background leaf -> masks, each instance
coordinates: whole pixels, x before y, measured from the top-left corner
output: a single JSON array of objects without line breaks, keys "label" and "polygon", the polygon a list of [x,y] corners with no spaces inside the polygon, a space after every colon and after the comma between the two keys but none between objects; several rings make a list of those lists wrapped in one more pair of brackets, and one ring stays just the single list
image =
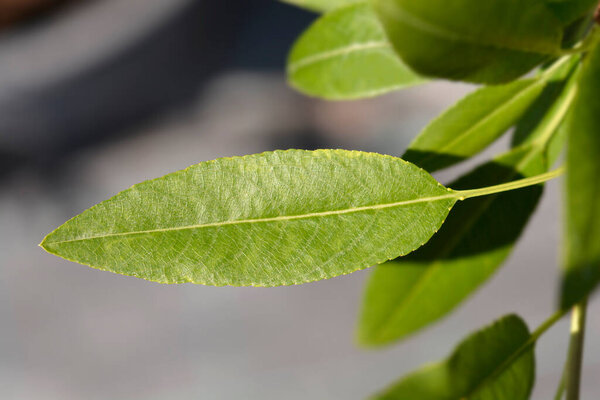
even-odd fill
[{"label": "background leaf", "polygon": [[409,146],[403,158],[431,172],[452,165],[476,154],[491,144],[514,124],[535,100],[543,90],[546,82],[542,79],[528,79],[513,82],[505,85],[483,87],[468,95],[431,122],[413,141]]},{"label": "background leaf", "polygon": [[435,119],[412,141],[402,158],[414,163],[430,172],[450,166],[476,154],[492,143],[518,121],[517,131],[513,137],[513,145],[518,145],[534,130],[562,92],[567,78],[579,60],[577,56],[562,58],[540,74],[537,78],[517,81],[503,85],[483,87],[468,95]]},{"label": "background leaf", "polygon": [[560,53],[563,26],[543,0],[458,0],[449,2],[444,0],[374,0],[374,4],[390,40],[401,57],[409,66],[422,75],[481,83],[501,83],[515,79],[549,58]]},{"label": "background leaf", "polygon": [[281,1],[317,12],[326,12],[342,6],[354,3],[363,2],[365,0],[279,0]]},{"label": "background leaf", "polygon": [[585,59],[578,83],[578,93],[567,123],[568,135],[565,225],[566,261],[562,287],[561,307],[567,308],[583,299],[600,281],[600,112],[600,47],[598,44]]},{"label": "background leaf", "polygon": [[[408,256],[376,267],[369,278],[359,325],[359,340],[365,345],[382,345],[404,337],[444,316],[488,279],[506,259],[536,207],[542,191],[540,186],[480,198],[470,199],[456,205],[441,229],[425,246]],[[520,177],[532,176],[545,172],[558,156],[560,147],[564,139],[564,131],[558,128],[573,99],[574,87],[572,82],[563,92],[544,119],[531,131],[522,145],[474,170],[450,185],[457,189],[466,189],[510,181]]]},{"label": "background leaf", "polygon": [[[511,146],[516,147],[528,141],[530,141],[536,136],[531,133],[540,129],[539,127],[543,120],[550,121],[553,119],[549,116],[553,108],[557,107],[557,101],[561,96],[565,96],[565,87],[569,81],[568,77],[572,76],[574,69],[580,62],[580,56],[573,56],[565,58],[561,64],[549,78],[541,94],[535,100],[519,120],[515,126],[511,141]],[[541,71],[540,74],[549,74],[549,69]],[[554,68],[559,62],[549,67]]]},{"label": "background leaf", "polygon": [[545,0],[549,9],[551,9],[554,13],[564,25],[568,25],[584,15],[591,13],[598,4],[598,1],[594,0]]},{"label": "background leaf", "polygon": [[190,282],[213,285],[268,286],[295,284],[324,279],[352,272],[410,252],[422,245],[438,230],[456,199],[456,195],[438,183],[423,170],[398,158],[370,153],[336,150],[303,151],[289,150],[204,162],[184,170],[133,186],[72,219],[47,236],[41,244],[47,251],[65,258],[101,269],[164,283]]},{"label": "background leaf", "polygon": [[528,399],[534,383],[535,365],[533,347],[515,359],[510,358],[530,341],[530,334],[524,322],[517,315],[509,315],[499,320],[492,325],[476,332],[467,338],[457,347],[449,358],[443,362],[425,367],[411,374],[383,393],[372,398],[378,400],[524,400]]},{"label": "background leaf", "polygon": [[330,99],[352,99],[373,96],[424,82],[424,80],[409,69],[394,52],[386,38],[382,27],[369,4],[363,3],[349,6],[333,11],[318,19],[295,43],[289,56],[287,70],[290,83],[299,90],[309,95]]}]

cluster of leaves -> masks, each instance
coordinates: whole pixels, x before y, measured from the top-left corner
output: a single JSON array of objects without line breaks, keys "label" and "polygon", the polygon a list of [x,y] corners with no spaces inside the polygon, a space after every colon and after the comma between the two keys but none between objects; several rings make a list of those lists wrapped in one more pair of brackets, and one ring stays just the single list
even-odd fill
[{"label": "cluster of leaves", "polygon": [[[377,399],[528,399],[534,382],[534,343],[568,309],[583,302],[600,281],[600,100],[600,40],[591,19],[598,0],[372,0],[284,0],[325,14],[317,19],[296,42],[289,56],[288,73],[292,86],[309,95],[334,100],[370,97],[440,78],[484,84],[432,121],[412,142],[402,159],[378,154],[339,150],[287,150],[205,162],[151,181],[140,183],[93,207],[58,228],[44,239],[41,246],[51,253],[96,268],[164,283],[190,282],[210,285],[267,286],[299,284],[343,275],[378,264],[369,279],[359,325],[359,341],[367,347],[392,343],[420,330],[449,313],[480,286],[503,264],[541,198],[543,182],[559,175],[560,171],[549,172],[567,143],[565,245],[561,294],[557,313],[531,334],[519,316],[508,315],[466,338],[446,360],[413,373],[379,395]],[[457,164],[483,150],[513,127],[511,148],[444,187],[428,173]]]}]

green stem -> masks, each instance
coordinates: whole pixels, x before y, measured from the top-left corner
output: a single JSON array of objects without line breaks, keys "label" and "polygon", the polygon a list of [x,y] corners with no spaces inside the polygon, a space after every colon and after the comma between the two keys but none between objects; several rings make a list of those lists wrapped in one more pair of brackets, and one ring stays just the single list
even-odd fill
[{"label": "green stem", "polygon": [[460,190],[454,191],[458,200],[464,200],[470,198],[488,195],[522,188],[542,183],[560,176],[564,173],[564,167],[559,168],[543,174],[506,183],[483,188],[468,190]]},{"label": "green stem", "polygon": [[554,398],[554,400],[561,400],[564,394],[566,386],[566,368],[565,368],[562,373],[558,388]]},{"label": "green stem", "polygon": [[559,310],[549,318],[540,325],[531,335],[530,342],[534,342],[538,340],[540,336],[541,336],[550,328],[563,317],[567,311]]},{"label": "green stem", "polygon": [[580,385],[583,353],[584,337],[586,314],[586,308],[587,302],[585,300],[573,307],[571,323],[571,335],[567,360],[565,385],[566,383],[566,400],[579,400]]}]

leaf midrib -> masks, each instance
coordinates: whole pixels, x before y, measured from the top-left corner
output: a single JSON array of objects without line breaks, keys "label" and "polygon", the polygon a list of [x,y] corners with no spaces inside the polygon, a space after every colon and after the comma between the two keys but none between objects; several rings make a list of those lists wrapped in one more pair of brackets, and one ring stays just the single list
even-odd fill
[{"label": "leaf midrib", "polygon": [[449,193],[445,195],[436,196],[407,200],[391,203],[378,204],[366,206],[354,207],[344,209],[309,213],[296,215],[249,219],[226,221],[166,228],[161,228],[146,230],[122,232],[110,233],[99,235],[56,241],[52,242],[45,239],[41,245],[55,244],[59,244],[104,238],[134,235],[197,229],[230,225],[255,223],[274,222],[323,217],[334,215],[339,215],[398,207],[421,203],[439,201],[449,199],[458,199],[458,194],[447,187]]},{"label": "leaf midrib", "polygon": [[370,41],[362,43],[355,43],[350,45],[314,54],[310,56],[302,58],[289,64],[288,69],[289,73],[295,73],[300,69],[312,64],[339,56],[344,56],[355,52],[383,48],[390,48],[391,46],[388,42],[382,41]]},{"label": "leaf midrib", "polygon": [[529,347],[534,345],[537,339],[538,338],[528,332],[528,339],[525,341],[511,353],[506,357],[492,370],[481,379],[465,394],[458,400],[467,400],[476,394],[485,387],[485,384],[491,380],[499,377],[517,362],[518,362],[521,357],[525,355]]}]

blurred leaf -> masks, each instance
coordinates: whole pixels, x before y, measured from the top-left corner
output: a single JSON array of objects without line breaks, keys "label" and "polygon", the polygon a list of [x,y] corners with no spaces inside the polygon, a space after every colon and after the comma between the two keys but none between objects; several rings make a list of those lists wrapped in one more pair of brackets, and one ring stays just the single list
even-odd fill
[{"label": "blurred leaf", "polygon": [[363,2],[365,0],[279,0],[281,1],[317,12],[326,12],[342,6],[354,3]]},{"label": "blurred leaf", "polygon": [[499,86],[486,86],[468,95],[431,122],[411,143],[403,158],[431,172],[447,167],[475,155],[492,143],[512,126],[535,100],[544,88],[546,82],[542,79],[526,79]]},{"label": "blurred leaf", "polygon": [[[440,230],[425,246],[408,256],[376,267],[369,278],[359,327],[359,340],[366,345],[382,345],[404,337],[446,315],[490,277],[506,259],[537,205],[542,189],[538,186],[481,198],[470,199],[456,205]],[[556,150],[564,138],[559,127],[573,99],[575,85],[569,84],[548,114],[529,134],[527,141],[521,146],[476,169],[450,185],[456,189],[467,189],[484,185],[497,184],[542,173],[547,170],[559,154]]]},{"label": "blurred leaf", "polygon": [[548,6],[563,24],[567,25],[587,14],[591,13],[598,5],[598,0],[545,0]]},{"label": "blurred leaf", "polygon": [[[414,163],[430,172],[453,165],[480,152],[492,143],[518,121],[527,111],[527,124],[521,128],[520,136],[535,128],[546,111],[561,93],[563,83],[577,61],[575,57],[562,59],[534,79],[520,80],[504,85],[483,87],[466,96],[431,122],[412,142],[402,158]],[[530,112],[529,107],[535,105],[534,111]],[[552,98],[552,90],[557,93]]]},{"label": "blurred leaf", "polygon": [[519,356],[524,346],[528,345],[531,337],[525,323],[517,315],[509,315],[497,321],[493,324],[472,334],[459,345],[448,359],[440,363],[427,366],[409,375],[387,390],[372,398],[376,400],[525,400],[529,398],[535,378],[535,364],[533,346]]},{"label": "blurred leaf", "polygon": [[583,299],[589,292],[595,288],[600,280],[600,125],[600,45],[597,45],[586,58],[578,82],[578,92],[567,122],[568,138],[565,216],[565,231],[566,257],[562,288],[561,306],[566,309]]},{"label": "blurred leaf", "polygon": [[100,269],[163,283],[189,282],[212,285],[255,286],[273,286],[305,283],[350,273],[410,252],[422,245],[438,230],[456,200],[456,194],[442,186],[423,170],[398,158],[376,154],[341,150],[323,150],[315,151],[289,150],[203,162],[187,169],[136,185],[93,207],[67,222],[46,237],[40,246],[52,254]]},{"label": "blurred leaf", "polygon": [[519,77],[546,60],[560,54],[563,26],[543,0],[458,0],[454,1],[438,0],[374,0],[374,4],[390,40],[401,57],[411,68],[422,75],[481,83],[503,83]]},{"label": "blurred leaf", "polygon": [[[542,92],[519,120],[515,127],[511,142],[512,147],[516,147],[531,139],[531,134],[540,124],[545,119],[549,121],[548,117],[550,110],[554,107],[558,98],[564,95],[565,86],[568,82],[567,78],[573,73],[574,69],[580,62],[580,57],[576,55],[564,59],[558,67],[558,62],[540,73],[548,76],[548,80]],[[555,68],[554,72],[549,74],[549,68]]]},{"label": "blurred leaf", "polygon": [[349,6],[333,11],[318,19],[296,42],[290,53],[287,69],[290,83],[299,90],[309,95],[330,99],[351,99],[373,96],[424,82],[424,79],[412,72],[398,57],[385,37],[384,32],[370,5],[364,3]]}]

